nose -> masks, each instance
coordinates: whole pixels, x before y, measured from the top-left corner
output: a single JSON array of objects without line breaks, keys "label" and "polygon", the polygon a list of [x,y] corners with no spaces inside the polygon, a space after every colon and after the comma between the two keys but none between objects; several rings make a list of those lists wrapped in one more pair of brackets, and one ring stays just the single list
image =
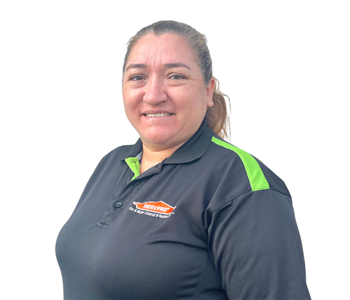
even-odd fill
[{"label": "nose", "polygon": [[147,104],[154,105],[154,106],[166,101],[168,97],[165,90],[164,85],[161,79],[159,78],[152,78],[145,86],[145,90],[144,94],[143,101],[147,103]]}]

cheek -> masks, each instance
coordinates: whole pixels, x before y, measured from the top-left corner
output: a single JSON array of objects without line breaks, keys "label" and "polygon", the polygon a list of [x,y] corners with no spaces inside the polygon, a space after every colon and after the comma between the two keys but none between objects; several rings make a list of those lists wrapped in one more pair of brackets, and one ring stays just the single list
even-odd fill
[{"label": "cheek", "polygon": [[206,111],[207,107],[207,101],[204,96],[204,93],[201,93],[201,91],[197,91],[195,92],[187,93],[186,101],[184,104],[184,108],[187,110],[187,114],[191,114],[193,118],[194,117],[202,118]]},{"label": "cheek", "polygon": [[[126,111],[134,110],[137,106],[140,101],[140,96],[141,98],[140,92],[133,90],[124,89],[122,94],[124,105]],[[142,102],[142,97],[141,100]]]},{"label": "cheek", "polygon": [[205,92],[200,89],[191,87],[184,87],[180,89],[178,88],[167,92],[172,99],[176,99],[175,103],[178,108],[189,109],[197,109],[205,108],[207,104],[205,96]]}]

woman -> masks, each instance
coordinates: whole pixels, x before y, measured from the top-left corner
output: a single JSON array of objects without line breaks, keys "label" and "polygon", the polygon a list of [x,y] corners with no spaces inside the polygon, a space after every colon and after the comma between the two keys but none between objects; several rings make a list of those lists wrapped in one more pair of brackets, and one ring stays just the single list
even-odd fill
[{"label": "woman", "polygon": [[290,195],[284,183],[259,160],[223,140],[227,126],[225,99],[216,88],[209,51],[204,36],[188,25],[172,21],[160,21],[142,29],[130,40],[123,68],[123,96],[126,115],[141,137],[135,145],[116,148],[102,159],[89,181],[72,215],[59,234],[56,246],[56,252],[63,278],[65,299],[211,299],[310,299],[305,276],[305,267],[301,242],[293,211]]}]

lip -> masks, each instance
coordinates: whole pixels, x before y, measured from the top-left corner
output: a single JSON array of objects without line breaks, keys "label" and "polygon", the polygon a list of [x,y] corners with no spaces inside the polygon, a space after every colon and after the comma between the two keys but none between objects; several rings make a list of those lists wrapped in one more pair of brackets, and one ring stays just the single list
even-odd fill
[{"label": "lip", "polygon": [[171,112],[166,110],[147,110],[141,113],[141,114],[145,116],[145,115],[150,114],[158,114],[163,113],[172,115],[175,114]]},{"label": "lip", "polygon": [[[173,120],[175,114],[166,110],[158,109],[150,109],[152,110],[148,110],[144,111],[141,115],[141,117],[146,123],[147,124],[151,124],[152,126],[158,124],[168,124],[169,126],[169,121]],[[168,115],[161,116],[155,117],[157,116],[147,116],[147,114],[166,114]]]}]

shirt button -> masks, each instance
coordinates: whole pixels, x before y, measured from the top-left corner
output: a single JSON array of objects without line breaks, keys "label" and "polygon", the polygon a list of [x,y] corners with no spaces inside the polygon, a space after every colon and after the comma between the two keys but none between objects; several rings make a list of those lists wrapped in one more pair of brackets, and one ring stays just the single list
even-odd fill
[{"label": "shirt button", "polygon": [[116,208],[119,208],[123,206],[123,203],[121,202],[116,202],[115,205]]},{"label": "shirt button", "polygon": [[133,184],[135,186],[139,185],[140,183],[140,181],[134,181]]}]

